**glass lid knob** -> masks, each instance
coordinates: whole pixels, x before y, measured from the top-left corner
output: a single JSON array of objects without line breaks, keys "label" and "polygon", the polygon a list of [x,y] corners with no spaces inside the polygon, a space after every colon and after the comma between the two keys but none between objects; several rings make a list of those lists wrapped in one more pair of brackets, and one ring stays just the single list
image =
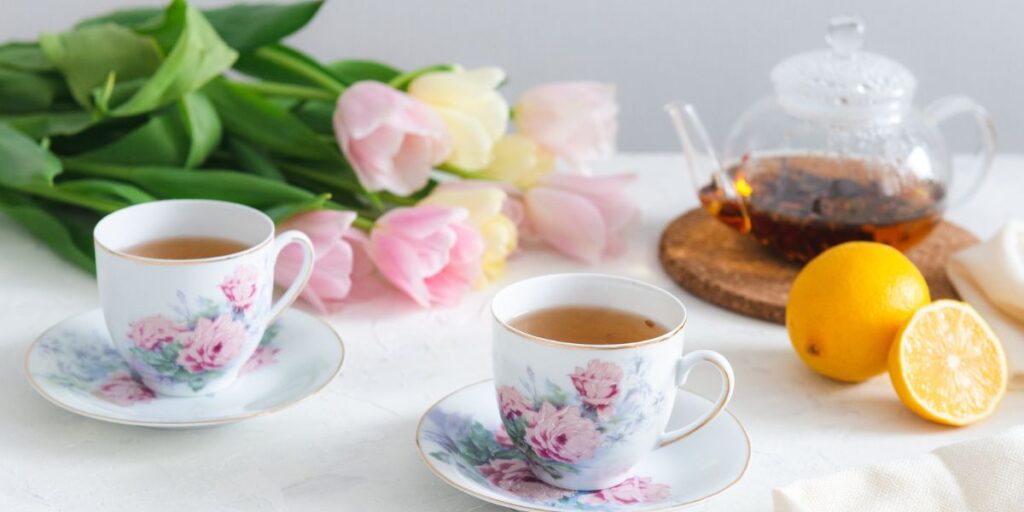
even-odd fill
[{"label": "glass lid knob", "polygon": [[840,16],[830,20],[826,35],[826,41],[837,57],[849,57],[863,45],[864,39],[864,23],[859,17],[853,16]]}]

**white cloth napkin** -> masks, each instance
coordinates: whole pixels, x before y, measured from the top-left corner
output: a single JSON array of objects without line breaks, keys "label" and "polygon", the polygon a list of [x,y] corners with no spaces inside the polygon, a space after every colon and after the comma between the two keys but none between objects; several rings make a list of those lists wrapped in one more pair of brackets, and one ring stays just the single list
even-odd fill
[{"label": "white cloth napkin", "polygon": [[1010,386],[1016,388],[1024,386],[1024,222],[1014,221],[1008,223],[993,239],[960,251],[951,257],[946,266],[947,276],[962,298],[973,306],[989,324],[1000,340],[1007,356],[1012,380]]},{"label": "white cloth napkin", "polygon": [[830,476],[797,482],[773,491],[776,512],[995,512],[1024,510],[1024,426],[1018,426],[998,436],[946,446],[922,457],[847,470]]}]

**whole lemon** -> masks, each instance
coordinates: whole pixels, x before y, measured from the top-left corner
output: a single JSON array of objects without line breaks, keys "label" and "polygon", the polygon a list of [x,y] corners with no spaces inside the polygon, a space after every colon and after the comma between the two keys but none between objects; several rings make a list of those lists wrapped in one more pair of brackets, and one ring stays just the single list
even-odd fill
[{"label": "whole lemon", "polygon": [[910,260],[891,246],[870,242],[849,242],[831,248],[810,261],[799,273],[790,291],[786,311],[786,325],[793,347],[803,362],[820,374],[842,381],[859,382],[885,371],[890,347],[898,331],[917,309],[930,302],[929,290],[923,276]]}]

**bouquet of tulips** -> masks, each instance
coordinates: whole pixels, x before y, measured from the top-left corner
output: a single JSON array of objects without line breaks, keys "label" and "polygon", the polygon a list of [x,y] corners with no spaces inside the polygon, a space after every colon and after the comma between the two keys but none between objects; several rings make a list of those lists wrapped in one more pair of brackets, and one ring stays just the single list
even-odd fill
[{"label": "bouquet of tulips", "polygon": [[[38,41],[0,44],[0,209],[68,260],[87,270],[94,269],[91,230],[100,216],[131,204],[165,198],[203,198],[238,202],[264,210],[286,229],[301,229],[313,239],[317,253],[314,274],[303,297],[322,312],[336,308],[365,277],[383,279],[421,305],[448,304],[499,275],[523,239],[536,240],[587,263],[615,249],[634,208],[623,192],[630,176],[587,176],[586,165],[613,154],[617,109],[611,85],[587,82],[554,83],[529,89],[512,107],[497,91],[506,78],[499,68],[466,69],[445,64],[404,71],[376,61],[354,60],[321,63],[280,41],[309,22],[321,5],[320,1],[281,5],[238,5],[204,11],[174,0],[164,9],[130,9],[86,20],[64,33],[42,35]],[[277,279],[288,283],[299,269],[299,252],[290,247],[278,259]]]}]

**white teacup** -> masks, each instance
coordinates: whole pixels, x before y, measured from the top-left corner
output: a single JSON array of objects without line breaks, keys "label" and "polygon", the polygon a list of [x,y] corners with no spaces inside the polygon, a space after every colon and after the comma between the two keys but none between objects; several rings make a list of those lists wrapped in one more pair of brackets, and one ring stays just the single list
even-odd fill
[{"label": "white teacup", "polygon": [[[496,390],[502,421],[510,442],[525,456],[537,478],[552,485],[573,490],[591,490],[612,487],[630,476],[631,469],[651,451],[679,440],[705,426],[723,410],[733,395],[733,371],[725,358],[714,351],[700,350],[683,355],[686,309],[678,299],[666,291],[640,281],[614,276],[584,273],[547,275],[517,282],[500,291],[491,302],[494,321],[493,364]],[[599,306],[632,312],[651,319],[668,329],[667,334],[644,341],[618,345],[585,345],[541,338],[518,330],[510,324],[518,315],[558,306]],[[666,432],[678,386],[683,384],[692,368],[702,361],[714,365],[723,375],[723,389],[711,409],[687,426]],[[698,465],[700,461],[678,461]]]},{"label": "white teacup", "polygon": [[[234,203],[206,200],[168,200],[146,203],[119,210],[103,218],[94,229],[98,284],[104,317],[116,349],[149,388],[162,395],[193,396],[217,392],[233,383],[241,368],[257,348],[268,325],[297,298],[312,272],[313,245],[305,234],[290,230],[275,237],[274,221],[258,210]],[[198,259],[158,259],[131,255],[124,250],[150,241],[179,237],[209,237],[238,241],[247,248],[229,255]],[[274,266],[279,252],[291,243],[299,243],[305,256],[297,277],[276,303],[272,304]]]}]

